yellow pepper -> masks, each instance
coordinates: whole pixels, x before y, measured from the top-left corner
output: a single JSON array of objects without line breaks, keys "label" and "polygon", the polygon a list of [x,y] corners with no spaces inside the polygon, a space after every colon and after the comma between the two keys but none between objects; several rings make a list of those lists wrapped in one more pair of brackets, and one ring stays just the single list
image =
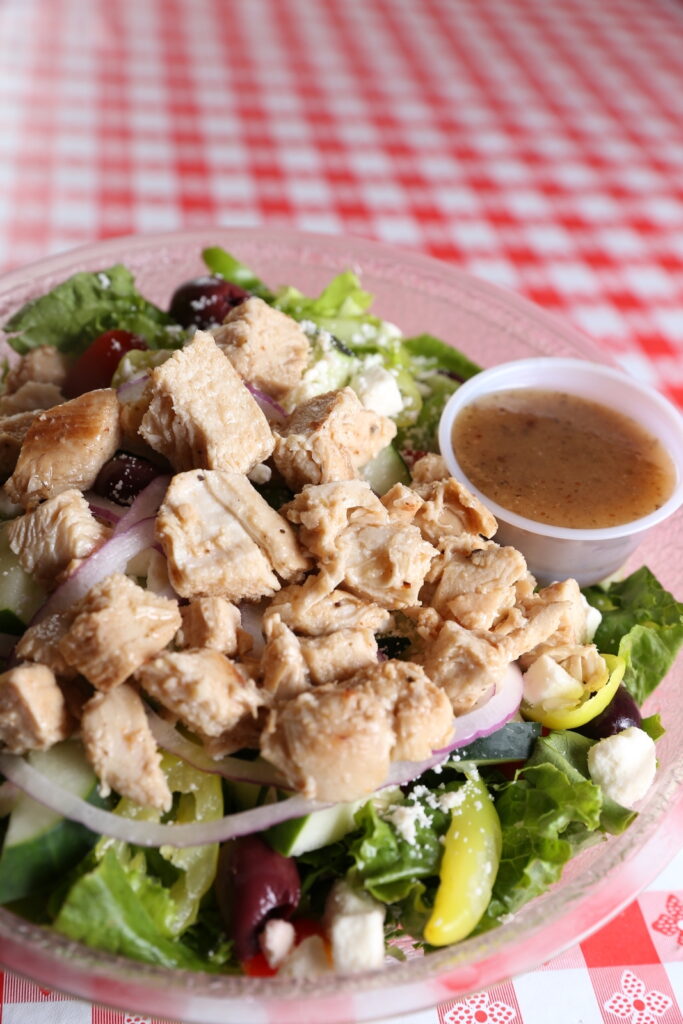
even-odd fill
[{"label": "yellow pepper", "polygon": [[446,839],[440,874],[440,880],[433,909],[424,931],[424,938],[430,945],[439,946],[450,944],[465,938],[473,930],[488,906],[500,861],[502,839],[500,822],[492,800],[484,782],[473,772],[459,792],[461,801],[454,807]]},{"label": "yellow pepper", "polygon": [[606,663],[609,674],[605,684],[578,704],[571,707],[549,710],[545,710],[539,705],[531,705],[523,701],[520,710],[525,718],[538,722],[549,729],[558,730],[576,729],[593,719],[605,709],[614,697],[625,672],[625,662],[623,658],[613,655],[603,654],[603,658]]}]

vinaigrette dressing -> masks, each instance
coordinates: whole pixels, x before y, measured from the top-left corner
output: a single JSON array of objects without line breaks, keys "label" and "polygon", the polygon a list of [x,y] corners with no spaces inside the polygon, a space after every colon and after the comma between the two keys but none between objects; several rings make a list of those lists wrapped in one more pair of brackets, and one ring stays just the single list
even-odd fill
[{"label": "vinaigrette dressing", "polygon": [[673,491],[677,477],[673,463],[660,441],[627,415],[588,399],[566,393],[536,389],[513,389],[484,396],[465,407],[455,420],[452,437],[454,450],[461,468],[475,487],[502,507],[535,521],[575,529],[607,528],[642,518],[658,509]]}]

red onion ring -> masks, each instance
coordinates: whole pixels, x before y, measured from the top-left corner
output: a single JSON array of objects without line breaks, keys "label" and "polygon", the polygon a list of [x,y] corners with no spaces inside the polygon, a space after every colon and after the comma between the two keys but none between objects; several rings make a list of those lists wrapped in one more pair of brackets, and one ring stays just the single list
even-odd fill
[{"label": "red onion ring", "polygon": [[117,395],[122,403],[131,403],[136,401],[141,398],[150,376],[149,372],[144,372],[126,381],[117,388]]},{"label": "red onion ring", "polygon": [[287,414],[283,407],[271,396],[262,390],[256,387],[248,381],[243,382],[255,400],[270,423],[281,424],[287,419]]},{"label": "red onion ring", "polygon": [[522,697],[523,687],[522,674],[518,666],[513,663],[508,666],[506,674],[496,685],[494,694],[486,703],[455,719],[455,730],[452,738],[446,746],[434,752],[443,755],[468,744],[481,737],[487,736],[501,728],[505,724],[518,712]]}]

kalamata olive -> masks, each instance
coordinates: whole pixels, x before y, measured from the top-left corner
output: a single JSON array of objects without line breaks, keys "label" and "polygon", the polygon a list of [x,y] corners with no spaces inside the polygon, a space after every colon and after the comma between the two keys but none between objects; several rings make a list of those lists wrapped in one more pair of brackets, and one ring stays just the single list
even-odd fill
[{"label": "kalamata olive", "polygon": [[213,325],[222,323],[225,317],[231,309],[249,297],[249,293],[238,286],[217,276],[205,276],[182,283],[172,295],[169,307],[169,314],[184,327],[195,326],[201,328],[207,328]]},{"label": "kalamata olive", "polygon": [[124,452],[118,452],[101,469],[93,487],[95,493],[116,503],[123,506],[130,505],[140,492],[159,475],[159,469],[146,459]]},{"label": "kalamata olive", "polygon": [[234,941],[236,955],[242,961],[258,952],[258,936],[268,919],[274,917],[289,918],[297,907],[300,896],[300,884],[298,872],[294,861],[274,851],[258,836],[252,835],[238,838],[223,845],[220,853],[215,884],[216,896],[222,919],[229,935]]},{"label": "kalamata olive", "polygon": [[613,735],[633,726],[640,727],[643,718],[635,701],[625,686],[620,685],[609,705],[602,712],[579,729],[582,734],[593,739],[600,739]]}]

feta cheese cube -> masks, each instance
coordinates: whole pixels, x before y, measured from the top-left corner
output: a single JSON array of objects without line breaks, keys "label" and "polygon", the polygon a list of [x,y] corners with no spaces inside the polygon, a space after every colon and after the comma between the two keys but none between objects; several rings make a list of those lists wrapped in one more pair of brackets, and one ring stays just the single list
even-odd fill
[{"label": "feta cheese cube", "polygon": [[368,896],[353,889],[344,880],[336,882],[328,897],[325,915],[327,935],[331,945],[334,970],[344,973],[353,973],[382,966],[385,956],[384,933],[384,907]]},{"label": "feta cheese cube", "polygon": [[656,771],[656,753],[654,741],[639,727],[630,727],[616,734],[607,737],[597,742],[588,752],[588,768],[592,780],[601,787],[605,795],[624,807],[632,809],[636,803],[644,797],[652,784]]}]

